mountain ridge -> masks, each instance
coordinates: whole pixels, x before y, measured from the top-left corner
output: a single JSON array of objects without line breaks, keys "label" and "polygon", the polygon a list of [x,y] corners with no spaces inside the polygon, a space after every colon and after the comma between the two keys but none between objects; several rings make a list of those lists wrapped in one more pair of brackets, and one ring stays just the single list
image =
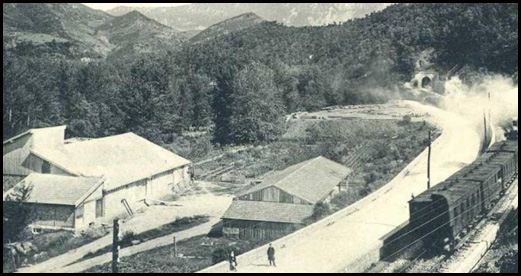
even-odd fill
[{"label": "mountain ridge", "polygon": [[223,21],[213,25],[204,30],[198,34],[189,41],[194,42],[199,42],[214,38],[225,35],[227,35],[247,29],[261,23],[265,22],[267,21],[253,12],[249,12]]},{"label": "mountain ridge", "polygon": [[225,20],[250,12],[252,12],[269,21],[276,21],[289,26],[318,26],[332,24],[338,22],[344,22],[356,18],[362,17],[372,12],[379,11],[392,4],[389,3],[195,3],[190,5],[162,8],[118,7],[107,11],[111,15],[121,15],[129,12],[133,10],[137,10],[163,24],[173,27],[182,31],[195,30],[202,30]]},{"label": "mountain ridge", "polygon": [[21,45],[23,50],[32,54],[36,53],[41,54],[60,55],[71,58],[104,58],[116,54],[120,58],[129,48],[135,48],[128,54],[141,51],[152,52],[154,47],[163,48],[177,47],[185,39],[185,35],[146,16],[137,11],[118,17],[110,15],[101,11],[95,10],[81,4],[61,3],[30,4],[24,3],[3,3],[4,12],[3,27],[4,44],[9,49],[17,49]]}]

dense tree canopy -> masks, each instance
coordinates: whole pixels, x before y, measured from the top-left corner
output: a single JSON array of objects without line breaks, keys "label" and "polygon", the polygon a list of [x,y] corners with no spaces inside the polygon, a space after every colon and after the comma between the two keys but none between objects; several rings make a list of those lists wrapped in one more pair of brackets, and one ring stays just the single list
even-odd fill
[{"label": "dense tree canopy", "polygon": [[23,54],[23,48],[8,53],[3,48],[3,109],[4,139],[32,127],[68,124],[70,135],[94,137],[133,131],[157,142],[168,142],[183,131],[194,127],[214,130],[214,142],[222,144],[272,141],[280,131],[280,121],[285,114],[297,111],[310,111],[329,105],[385,102],[398,85],[409,80],[414,69],[414,56],[431,47],[436,51],[438,69],[443,72],[456,65],[465,66],[479,70],[518,76],[518,4],[473,3],[454,4],[398,4],[364,18],[330,26],[295,28],[272,22],[263,23],[245,30],[194,44],[186,44],[167,53],[135,56],[131,59],[120,60],[84,62],[56,58],[52,56]]}]

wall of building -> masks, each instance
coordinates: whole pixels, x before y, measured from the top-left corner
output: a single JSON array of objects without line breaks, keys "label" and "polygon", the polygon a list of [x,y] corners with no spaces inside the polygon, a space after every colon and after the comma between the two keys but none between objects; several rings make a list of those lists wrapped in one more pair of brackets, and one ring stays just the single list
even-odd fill
[{"label": "wall of building", "polygon": [[142,180],[110,192],[105,193],[104,200],[105,219],[109,219],[110,220],[116,217],[124,217],[128,215],[126,210],[121,200],[126,200],[134,212],[140,201],[144,201],[146,199],[163,199],[168,196],[175,194],[177,192],[181,192],[187,189],[191,184],[189,172],[189,166],[159,174],[149,179]]},{"label": "wall of building", "polygon": [[261,222],[238,220],[234,220],[224,219],[223,222],[223,233],[226,237],[234,239],[262,240],[272,240],[283,236],[288,234],[294,230],[297,225],[284,223],[268,222]]},{"label": "wall of building", "polygon": [[[43,160],[37,156],[33,154],[29,154],[29,155],[23,163],[23,166],[27,168],[31,171],[35,173],[43,173],[42,168],[44,164],[46,161]],[[59,168],[52,164],[50,164],[50,174],[68,176],[72,176],[72,175]]]},{"label": "wall of building", "polygon": [[22,164],[29,155],[32,141],[32,136],[29,134],[3,146],[3,175],[26,176],[32,172],[28,169],[23,167]]},{"label": "wall of building", "polygon": [[71,229],[75,227],[75,208],[71,206],[51,205],[41,204],[31,204],[33,220],[32,224],[36,226],[50,227],[63,228],[71,228]]},{"label": "wall of building", "polygon": [[[104,204],[103,193],[101,185],[97,190],[92,193],[78,208],[83,208],[83,215],[81,218],[75,217],[75,229],[81,229],[86,228],[90,226],[90,224],[104,222],[105,216],[100,217],[96,217],[96,202],[101,199]],[[103,215],[105,210],[102,210]]]},{"label": "wall of building", "polygon": [[288,203],[299,204],[309,204],[309,203],[299,198],[285,192],[281,190],[276,187],[268,187],[268,188],[246,195],[239,197],[240,200],[256,201],[271,202]]},{"label": "wall of building", "polygon": [[75,216],[75,228],[78,229],[83,229],[89,227],[90,224],[93,224],[97,222],[96,213],[96,201],[91,201],[85,203],[78,207],[79,210],[79,208],[83,208],[83,213],[82,217]]}]

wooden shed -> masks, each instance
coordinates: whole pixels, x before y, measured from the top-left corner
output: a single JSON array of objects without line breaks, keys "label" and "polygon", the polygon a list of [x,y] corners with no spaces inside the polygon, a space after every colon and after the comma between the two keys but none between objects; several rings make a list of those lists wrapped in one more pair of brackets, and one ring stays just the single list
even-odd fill
[{"label": "wooden shed", "polygon": [[223,234],[228,237],[234,238],[259,240],[276,238],[291,232],[297,227],[302,224],[304,220],[312,216],[315,205],[320,202],[327,202],[338,192],[347,188],[347,177],[351,174],[351,170],[344,166],[322,157],[319,157],[290,167],[282,171],[275,172],[266,178],[263,183],[237,196],[232,204],[223,217]]}]

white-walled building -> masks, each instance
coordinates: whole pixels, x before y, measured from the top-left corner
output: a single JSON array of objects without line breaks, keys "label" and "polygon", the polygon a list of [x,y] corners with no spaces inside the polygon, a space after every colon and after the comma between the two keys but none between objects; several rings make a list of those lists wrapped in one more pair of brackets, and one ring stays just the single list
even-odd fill
[{"label": "white-walled building", "polygon": [[[53,193],[33,195],[39,200],[35,206],[58,205],[54,200],[60,193],[59,189],[68,183],[76,193],[69,196],[66,206],[70,207],[84,197],[79,194],[91,192],[84,187],[99,185],[95,192],[96,196],[91,195],[75,207],[76,216],[73,228],[70,221],[63,226],[58,223],[56,227],[78,229],[97,222],[109,221],[117,217],[127,215],[138,202],[150,199],[161,199],[186,189],[191,183],[192,162],[132,133],[91,140],[69,142],[64,139],[66,126],[32,130],[17,136],[3,143],[3,175],[29,176],[18,185],[32,185],[35,191],[42,191],[41,187],[52,189]],[[4,197],[5,202],[6,195],[14,191],[10,190]],[[48,226],[44,221],[43,226]]]}]

